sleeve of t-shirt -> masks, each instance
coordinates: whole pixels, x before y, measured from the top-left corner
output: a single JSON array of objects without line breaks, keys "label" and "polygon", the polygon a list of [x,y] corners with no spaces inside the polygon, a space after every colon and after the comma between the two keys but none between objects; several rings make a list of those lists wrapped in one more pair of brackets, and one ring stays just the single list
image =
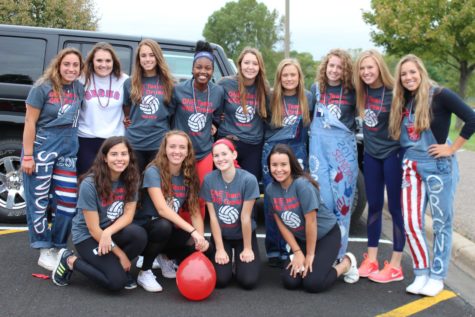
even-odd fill
[{"label": "sleeve of t-shirt", "polygon": [[314,105],[313,98],[314,100],[313,95],[310,91],[306,90],[305,93],[305,94],[307,98],[308,105],[310,116],[310,118],[313,118]]},{"label": "sleeve of t-shirt", "polygon": [[30,91],[27,98],[26,103],[27,104],[37,109],[41,110],[46,102],[47,98],[47,92],[44,85],[42,84],[43,85],[33,86]]},{"label": "sleeve of t-shirt", "polygon": [[314,210],[318,210],[319,206],[319,202],[312,184],[306,180],[300,178],[296,184],[296,189],[297,197],[300,202],[303,213],[306,214]]},{"label": "sleeve of t-shirt", "polygon": [[449,89],[444,88],[439,95],[433,98],[440,98],[440,103],[447,109],[452,113],[456,114],[461,120],[465,123],[459,135],[465,139],[469,139],[475,131],[475,111],[469,106],[455,93]]},{"label": "sleeve of t-shirt", "polygon": [[150,166],[145,170],[142,188],[161,188],[161,182],[159,170],[155,167],[154,166]]},{"label": "sleeve of t-shirt", "polygon": [[172,97],[171,97],[169,105],[170,113],[173,115],[171,125],[173,122],[173,118],[176,114],[176,110],[178,102],[177,95],[177,86],[174,86],[173,90],[172,91]]},{"label": "sleeve of t-shirt", "polygon": [[78,99],[82,101],[84,98],[85,92],[83,83],[81,83],[81,82],[77,80],[75,84],[76,84],[78,88],[77,89],[77,93]]},{"label": "sleeve of t-shirt", "polygon": [[309,109],[311,104],[314,110],[315,106],[315,105],[318,101],[316,99],[316,85],[314,82],[311,86],[310,91],[311,95],[311,99],[309,101]]},{"label": "sleeve of t-shirt", "polygon": [[270,188],[271,184],[269,184],[266,188],[264,198],[266,206],[268,206],[270,214],[276,213],[275,212],[272,202],[271,204],[271,190]]},{"label": "sleeve of t-shirt", "polygon": [[211,194],[210,192],[211,174],[209,174],[205,176],[202,186],[200,190],[200,197],[207,202],[212,202]]},{"label": "sleeve of t-shirt", "polygon": [[213,114],[213,122],[217,128],[219,126],[221,122],[221,117],[223,113],[224,101],[225,101],[224,94],[224,89],[222,86],[218,85],[215,86],[216,94],[219,96],[218,101],[219,99],[219,104],[218,104],[216,109]]},{"label": "sleeve of t-shirt", "polygon": [[78,199],[77,203],[77,207],[80,211],[84,210],[93,211],[98,211],[97,200],[97,192],[94,185],[92,180],[88,179],[84,179],[80,185]]},{"label": "sleeve of t-shirt", "polygon": [[130,98],[131,80],[130,78],[127,78],[124,83],[123,88],[123,102],[125,106],[131,106],[132,103]]},{"label": "sleeve of t-shirt", "polygon": [[259,188],[257,180],[254,175],[250,174],[247,174],[244,180],[244,191],[243,200],[250,200],[259,198],[260,194],[259,192]]}]

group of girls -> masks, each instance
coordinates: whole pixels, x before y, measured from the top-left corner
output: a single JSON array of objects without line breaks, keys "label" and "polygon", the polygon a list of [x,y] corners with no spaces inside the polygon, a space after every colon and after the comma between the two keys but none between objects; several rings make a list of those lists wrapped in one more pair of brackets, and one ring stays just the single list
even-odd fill
[{"label": "group of girls", "polygon": [[[195,250],[206,253],[216,267],[218,287],[227,286],[234,275],[243,288],[250,289],[258,285],[260,263],[253,209],[259,195],[258,178],[266,185],[265,200],[266,250],[270,265],[282,267],[282,284],[290,290],[301,286],[310,293],[328,289],[342,274],[346,283],[354,283],[362,276],[381,283],[402,280],[401,260],[406,234],[414,260],[416,279],[406,290],[411,293],[433,296],[442,290],[450,253],[452,205],[457,175],[457,164],[453,154],[475,130],[475,114],[455,94],[432,83],[421,61],[412,55],[403,58],[397,67],[395,82],[380,54],[372,50],[361,53],[353,68],[350,56],[344,50],[332,50],[324,57],[310,92],[304,89],[304,78],[299,62],[286,58],[278,65],[272,95],[267,82],[263,58],[258,50],[246,47],[238,58],[238,73],[215,84],[212,80],[215,65],[213,51],[207,42],[198,41],[194,56],[191,79],[175,84],[159,45],[154,40],[142,40],[135,55],[135,67],[130,78],[121,72],[119,60],[109,43],[98,43],[89,54],[84,66],[80,52],[70,48],[61,51],[32,89],[27,99],[22,161],[31,247],[41,250],[38,265],[53,271],[53,283],[67,286],[74,269],[109,289],[134,288],[137,284],[129,272],[133,258],[143,255],[137,282],[147,291],[156,292],[163,290],[152,270],[157,259],[165,277],[175,277],[172,258],[179,262]],[[355,116],[359,113],[364,119],[364,173],[368,202],[368,251],[358,269],[355,256],[347,251],[350,218],[358,171],[355,135]],[[393,218],[394,240],[392,257],[380,271],[377,259],[385,186],[388,193],[388,205]],[[423,212],[428,202],[431,207],[435,231],[434,258],[430,264],[423,228]],[[455,113],[467,123],[453,145],[446,144],[451,113]],[[212,237],[210,242],[204,238],[205,204],[209,214]],[[77,256],[65,247],[71,227]],[[53,224],[48,228],[48,207],[54,210]],[[81,177],[77,183],[76,164]]]}]

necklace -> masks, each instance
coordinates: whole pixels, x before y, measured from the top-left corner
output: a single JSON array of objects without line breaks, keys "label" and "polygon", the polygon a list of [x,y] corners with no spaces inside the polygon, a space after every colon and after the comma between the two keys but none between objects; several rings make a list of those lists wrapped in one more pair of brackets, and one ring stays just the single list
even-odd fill
[{"label": "necklace", "polygon": [[[378,117],[382,109],[384,101],[385,93],[385,86],[383,86],[383,90],[380,105],[378,111],[376,114],[376,117]],[[366,87],[366,102],[365,106],[366,110],[369,110],[373,112],[374,113],[370,108],[369,104],[369,100],[368,87]]]},{"label": "necklace", "polygon": [[113,74],[109,74],[109,87],[108,91],[105,92],[107,96],[108,94],[107,103],[104,107],[101,102],[100,97],[96,88],[95,75],[93,72],[92,76],[94,89],[96,93],[96,97],[100,106],[104,108],[107,108],[109,105],[111,94],[112,75]]},{"label": "necklace", "polygon": [[[196,92],[195,94],[194,78],[191,83],[192,87],[193,98],[194,104],[194,109],[195,113],[198,113],[197,109]],[[207,115],[208,111],[210,95],[210,90],[209,83],[207,83],[207,101],[205,111],[205,115]]]}]

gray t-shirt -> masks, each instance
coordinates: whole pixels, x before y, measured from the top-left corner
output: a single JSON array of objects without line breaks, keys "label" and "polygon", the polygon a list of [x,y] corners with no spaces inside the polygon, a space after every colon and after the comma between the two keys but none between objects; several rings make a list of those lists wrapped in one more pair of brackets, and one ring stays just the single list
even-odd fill
[{"label": "gray t-shirt", "polygon": [[[217,216],[223,238],[228,239],[242,239],[241,214],[244,201],[253,200],[259,198],[259,188],[257,180],[254,175],[238,167],[234,178],[229,184],[224,181],[220,170],[215,170],[205,176],[201,190],[200,195],[206,202],[212,202]],[[255,230],[256,224],[254,217],[251,217],[252,226],[252,230]]]},{"label": "gray t-shirt", "polygon": [[[356,123],[355,119],[356,113],[356,99],[354,90],[350,90],[345,93],[344,86],[343,88],[341,84],[336,86],[327,86],[325,91],[320,93],[320,98],[319,103],[326,105],[329,110],[337,116],[337,117],[349,130],[354,132],[356,129]],[[312,104],[315,105],[317,101],[315,96],[316,90],[316,86],[314,83],[311,87],[312,99]]]},{"label": "gray t-shirt", "polygon": [[[145,169],[142,188],[142,201],[140,206],[135,215],[134,221],[139,224],[143,224],[150,218],[160,217],[147,190],[149,188],[161,188],[161,184],[160,169],[155,165],[150,165]],[[176,176],[172,176],[172,189],[173,197],[168,198],[167,201],[168,206],[178,214],[181,210],[187,198],[187,190],[184,184],[184,179],[183,174]]]},{"label": "gray t-shirt", "polygon": [[[125,199],[126,189],[124,183],[119,180],[112,183],[112,195],[111,199],[107,200],[100,198],[97,192],[93,176],[89,174],[81,183],[79,187],[79,192],[77,204],[77,213],[74,217],[72,223],[72,240],[75,245],[91,237],[91,235],[88,228],[83,214],[83,210],[87,210],[89,212],[97,212],[99,216],[100,228],[106,228],[124,213]],[[137,196],[136,194],[133,201],[137,201]]]},{"label": "gray t-shirt", "polygon": [[202,159],[211,152],[213,140],[211,133],[211,128],[213,121],[218,122],[221,114],[224,100],[224,92],[222,87],[210,82],[207,91],[200,91],[193,87],[193,80],[190,79],[175,86],[173,91],[172,106],[175,110],[175,115],[173,119],[173,128],[186,132],[191,138],[195,152],[196,158],[198,160]]},{"label": "gray t-shirt", "polygon": [[131,90],[131,77],[124,82],[124,104],[130,107],[130,118],[131,122],[130,126],[126,128],[125,135],[134,150],[148,151],[157,150],[165,133],[170,130],[170,122],[174,109],[164,102],[165,87],[161,84],[158,75],[153,77],[142,77],[142,100],[140,105],[133,103],[130,98]]},{"label": "gray t-shirt", "polygon": [[288,229],[293,233],[295,237],[302,241],[306,241],[305,228],[305,215],[311,211],[317,210],[317,221],[318,227],[317,236],[317,240],[325,236],[336,224],[336,215],[326,207],[321,200],[319,190],[312,185],[305,177],[299,177],[293,181],[287,190],[284,190],[279,183],[274,181],[268,185],[266,189],[265,198],[273,213],[277,214]]},{"label": "gray t-shirt", "polygon": [[[309,125],[304,127],[303,123],[302,112],[300,109],[298,97],[296,94],[291,96],[284,96],[284,103],[282,112],[284,115],[282,125],[284,126],[277,128],[273,127],[270,122],[272,118],[272,112],[270,108],[268,110],[268,118],[266,122],[265,137],[266,142],[294,139],[299,140],[304,143],[307,143],[308,139],[308,133]],[[311,93],[306,90],[305,93],[307,99],[309,110],[309,115],[311,119],[314,107],[313,108]],[[291,132],[296,130],[296,132]]]},{"label": "gray t-shirt", "polygon": [[246,86],[247,115],[243,113],[238,84],[236,77],[226,77],[221,79],[218,84],[224,88],[225,100],[223,111],[224,111],[224,121],[219,125],[218,134],[220,138],[230,135],[235,136],[245,143],[250,144],[259,144],[263,141],[264,129],[264,123],[258,113],[258,108],[256,90],[256,85]]},{"label": "gray t-shirt", "polygon": [[385,159],[392,153],[400,148],[399,142],[392,139],[389,135],[389,118],[392,99],[392,90],[384,87],[373,89],[368,87],[367,94],[365,101],[365,112],[363,128],[364,134],[364,148],[366,153],[377,159]]},{"label": "gray t-shirt", "polygon": [[54,127],[64,127],[66,126],[77,127],[77,122],[80,106],[84,96],[84,86],[77,80],[69,84],[62,87],[63,93],[60,97],[53,91],[51,82],[47,81],[39,85],[32,86],[25,103],[40,110],[40,115],[36,124],[36,129]]}]

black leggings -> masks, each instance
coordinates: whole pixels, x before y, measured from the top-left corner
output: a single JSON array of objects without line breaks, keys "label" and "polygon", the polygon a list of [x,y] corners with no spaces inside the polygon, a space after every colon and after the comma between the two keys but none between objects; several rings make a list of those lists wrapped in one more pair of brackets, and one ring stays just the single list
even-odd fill
[{"label": "black leggings", "polygon": [[154,259],[161,253],[165,253],[180,262],[194,251],[194,244],[189,233],[174,226],[175,225],[168,220],[163,218],[157,218],[157,219],[146,221],[148,222],[141,226],[144,228],[147,233],[148,239],[146,246],[142,254],[144,257],[142,270],[146,270],[151,269]]},{"label": "black leggings", "polygon": [[[315,252],[315,256],[312,267],[312,272],[308,272],[306,277],[302,278],[299,274],[295,278],[290,275],[290,270],[285,269],[289,263],[289,261],[287,261],[281,274],[283,284],[286,289],[297,289],[301,284],[306,292],[315,293],[325,291],[333,285],[337,279],[337,272],[333,265],[337,257],[340,245],[341,233],[338,225],[335,225],[326,235],[317,241]],[[306,243],[297,239],[300,248],[306,255]]]},{"label": "black leggings", "polygon": [[[111,252],[105,255],[98,256],[94,254],[93,250],[98,247],[98,243],[95,239],[91,237],[75,245],[78,254],[78,258],[74,263],[73,269],[83,274],[103,287],[110,290],[117,291],[123,289],[127,281],[127,276],[117,256]],[[146,232],[139,226],[134,224],[130,224],[117,233],[112,236],[112,240],[126,253],[127,257],[131,260],[140,254],[144,248],[146,243]]]},{"label": "black leggings", "polygon": [[216,250],[212,237],[211,240],[210,247],[206,254],[210,259],[214,266],[216,273],[216,287],[221,288],[225,287],[230,283],[233,274],[232,269],[233,266],[232,261],[232,249],[234,249],[234,257],[236,268],[236,279],[240,286],[246,289],[253,289],[257,284],[260,274],[261,265],[258,245],[255,231],[252,234],[252,248],[255,257],[253,261],[248,263],[241,261],[239,256],[244,247],[242,239],[234,240],[223,238],[223,243],[225,250],[229,257],[230,261],[226,264],[222,265],[215,262],[215,256]]},{"label": "black leggings", "polygon": [[147,165],[155,158],[158,151],[158,150],[145,151],[139,150],[134,150],[134,154],[136,159],[137,166],[141,174],[143,173]]}]

